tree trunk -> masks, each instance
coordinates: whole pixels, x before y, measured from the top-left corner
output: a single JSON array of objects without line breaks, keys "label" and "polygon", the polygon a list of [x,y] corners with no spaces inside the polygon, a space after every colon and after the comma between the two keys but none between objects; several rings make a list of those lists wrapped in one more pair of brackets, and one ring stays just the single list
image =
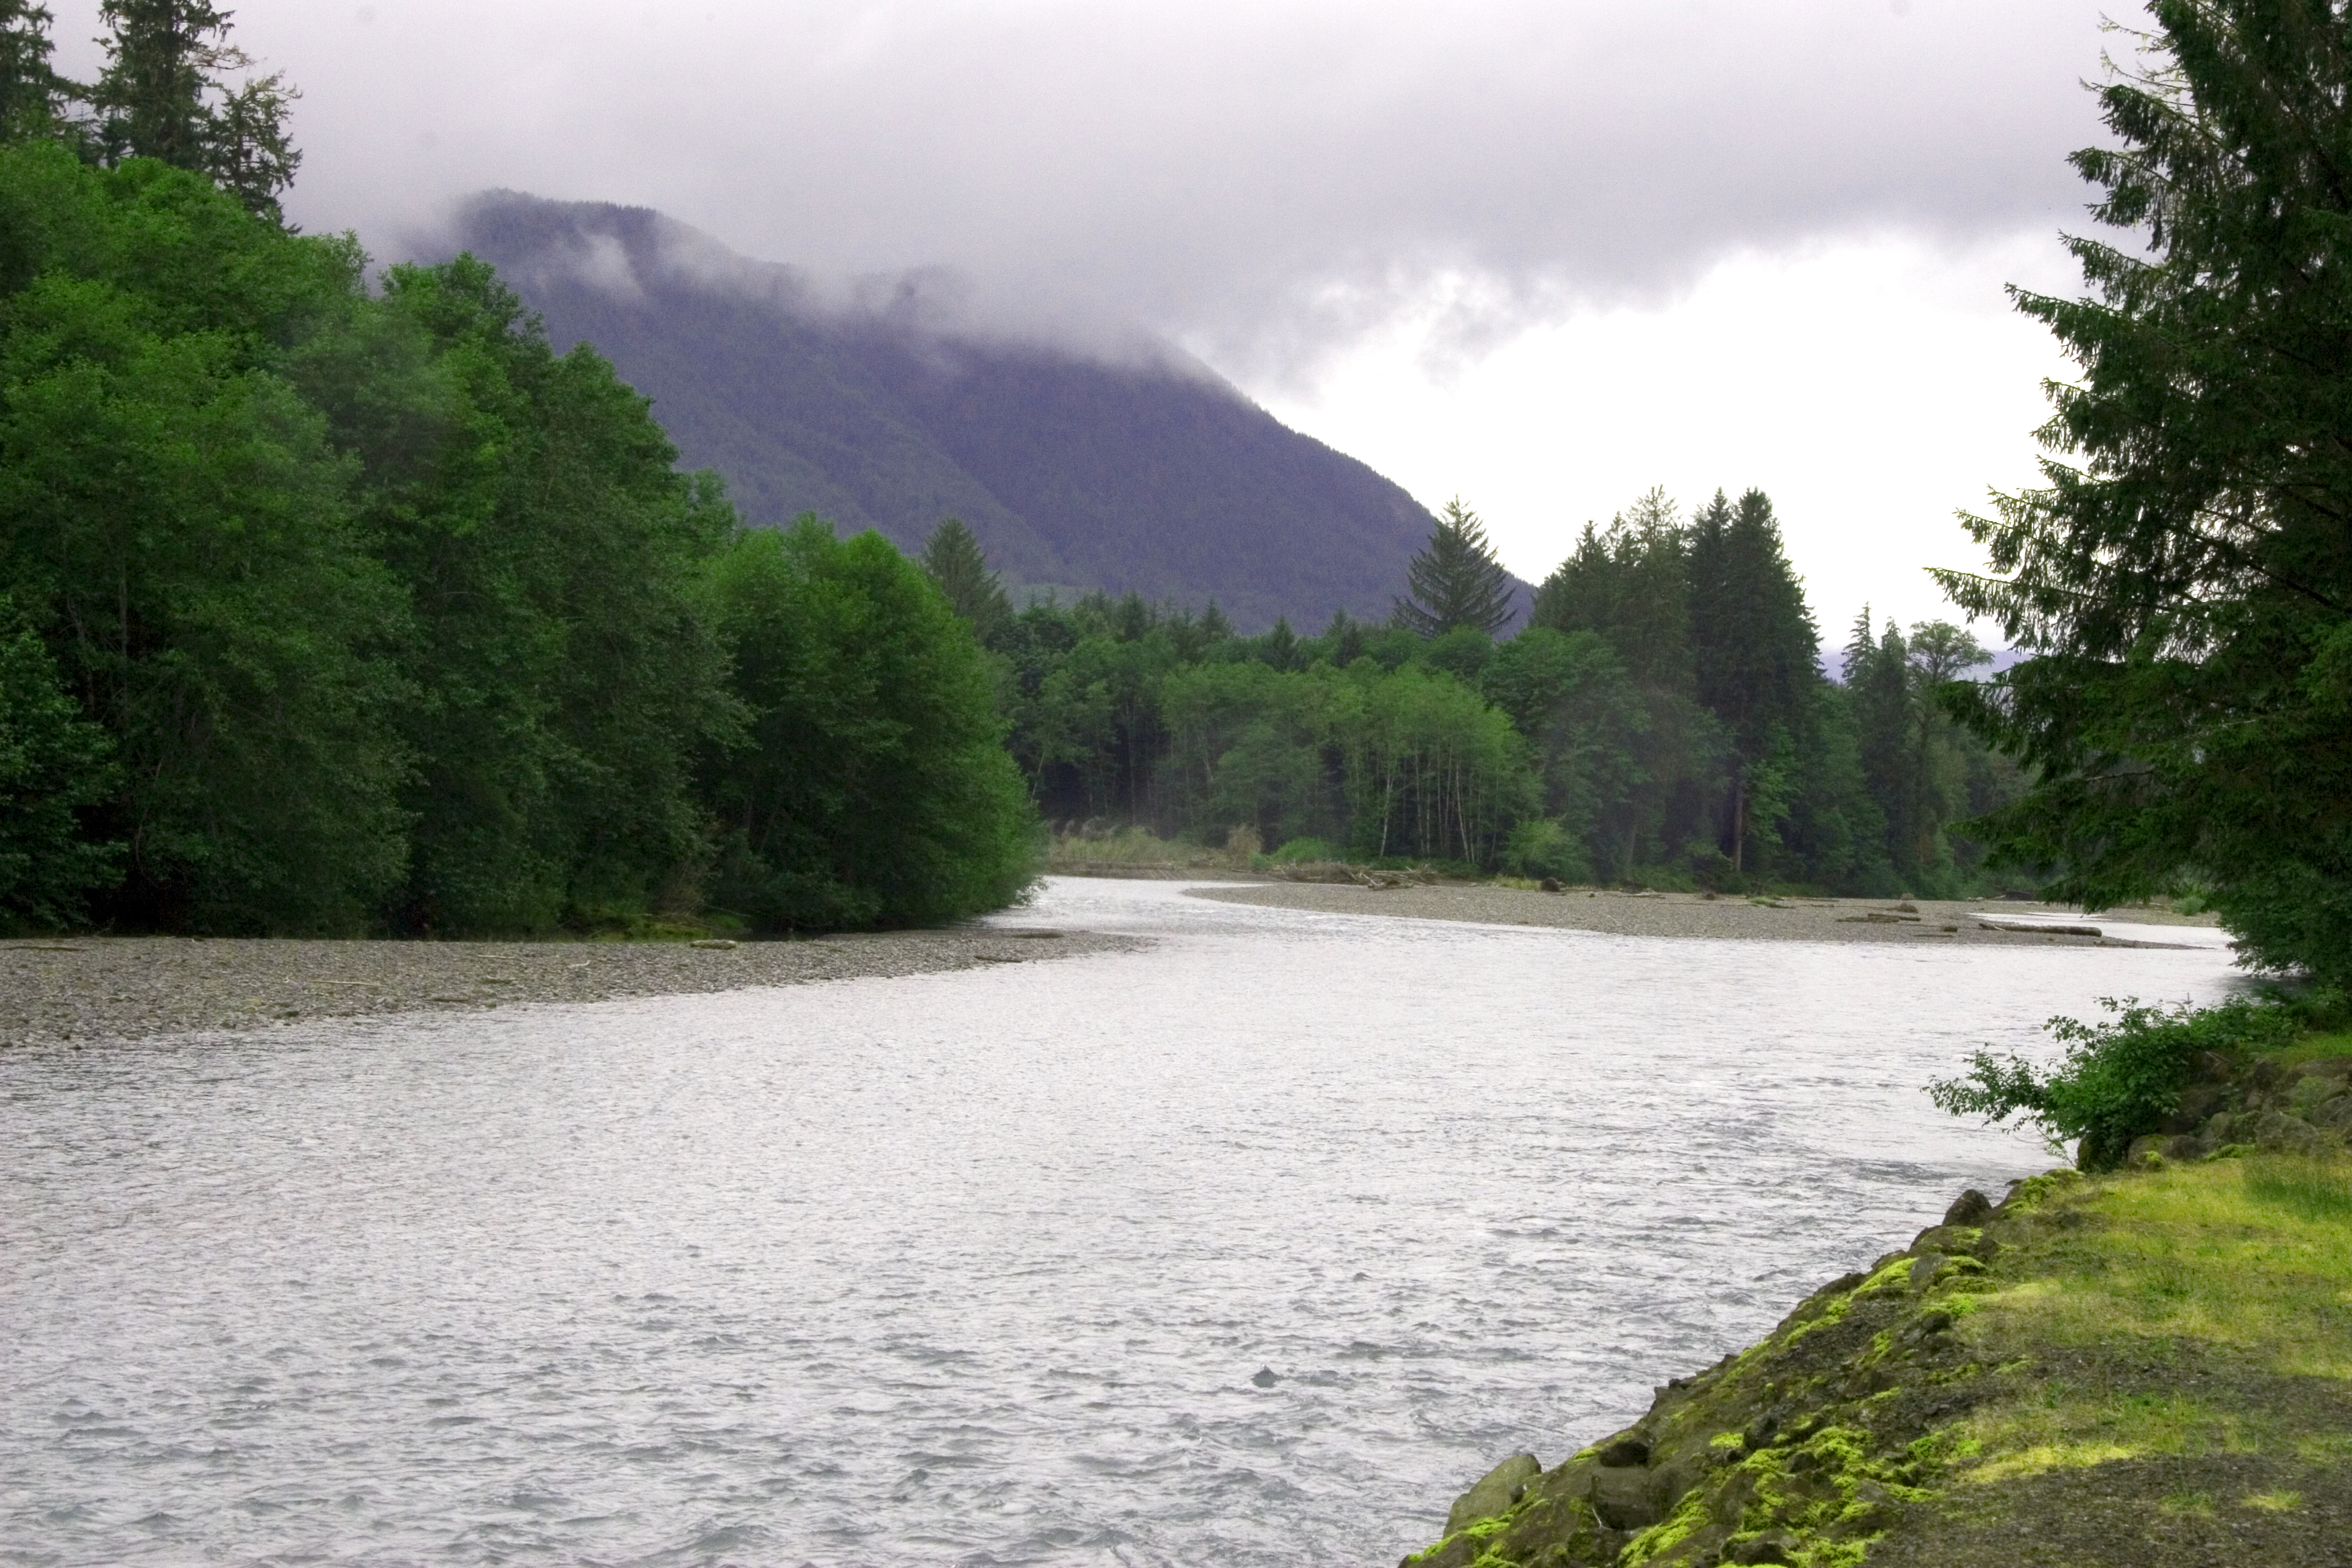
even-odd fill
[{"label": "tree trunk", "polygon": [[1732,818],[1732,863],[1736,874],[1742,872],[1744,862],[1745,818],[1745,765],[1736,769],[1733,784]]}]

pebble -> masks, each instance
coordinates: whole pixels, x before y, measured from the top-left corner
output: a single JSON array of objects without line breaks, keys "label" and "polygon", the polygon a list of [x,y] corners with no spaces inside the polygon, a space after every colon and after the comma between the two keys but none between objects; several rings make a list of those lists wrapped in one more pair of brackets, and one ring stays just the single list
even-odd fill
[{"label": "pebble", "polygon": [[[1192,896],[1264,907],[1582,930],[1641,937],[1895,943],[2118,946],[2168,946],[2075,934],[2079,928],[1998,930],[1969,918],[1987,908],[1985,900],[1918,900],[1897,904],[1883,900],[1787,898],[1752,900],[1743,896],[1574,889],[1567,895],[1467,882],[1377,889],[1338,884],[1283,882],[1194,889]],[[2211,925],[2210,917],[2192,919],[2158,910],[2133,910],[2116,916],[2139,924]],[[2021,902],[1995,905],[2005,912],[2074,913],[2053,906]]]},{"label": "pebble", "polygon": [[699,993],[859,977],[903,975],[1141,948],[1139,940],[1072,931],[1043,942],[1033,931],[962,926],[934,930],[744,942],[343,941],[86,937],[0,942],[0,1047],[47,1041],[92,1042],[258,1028],[306,1020]]}]

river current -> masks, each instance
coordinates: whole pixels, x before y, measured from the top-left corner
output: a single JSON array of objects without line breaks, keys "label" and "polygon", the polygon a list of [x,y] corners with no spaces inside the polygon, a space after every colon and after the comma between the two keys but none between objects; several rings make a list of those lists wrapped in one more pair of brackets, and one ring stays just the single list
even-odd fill
[{"label": "river current", "polygon": [[2048,1055],[2038,1024],[2109,995],[2210,1000],[2232,985],[2227,952],[1677,941],[1276,911],[1191,900],[1171,884],[1057,880],[1009,923],[1151,934],[1152,950],[942,974],[0,1055],[0,1561],[11,1563],[1383,1564],[1434,1538],[1452,1496],[1516,1448],[1552,1462],[1645,1409],[1653,1384],[1749,1342],[1816,1285],[1906,1241],[1966,1185],[1990,1189],[2054,1163],[2035,1139],[1946,1119],[1920,1090],[1980,1043]]}]

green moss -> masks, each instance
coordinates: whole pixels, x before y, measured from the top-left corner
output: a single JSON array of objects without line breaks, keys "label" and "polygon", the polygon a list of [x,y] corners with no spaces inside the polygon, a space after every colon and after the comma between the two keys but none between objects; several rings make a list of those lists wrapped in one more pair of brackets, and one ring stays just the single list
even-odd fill
[{"label": "green moss", "polygon": [[1637,1533],[1618,1559],[1623,1568],[1635,1568],[1675,1548],[1709,1522],[1709,1499],[1706,1488],[1696,1488],[1685,1497],[1667,1520]]},{"label": "green moss", "polygon": [[2011,1213],[2021,1213],[2044,1207],[2053,1199],[2079,1186],[2085,1179],[2082,1172],[2072,1170],[2056,1170],[2026,1180],[2017,1184],[2007,1202],[2007,1210]]},{"label": "green moss", "polygon": [[[1792,1560],[1810,1568],[1853,1568],[1889,1530],[1952,1568],[2002,1563],[2010,1531],[2063,1496],[2126,1535],[2162,1510],[2201,1510],[2238,1529],[2341,1503],[2352,1444],[2339,1419],[2352,1350],[2341,1329],[2352,1294],[2352,1256],[2333,1182],[2352,1193],[2352,1161],[2290,1173],[2267,1156],[2248,1165],[2198,1163],[2090,1181],[2073,1171],[2033,1179],[1985,1230],[1999,1245],[1992,1264],[1952,1251],[1928,1292],[1912,1290],[1913,1258],[1894,1257],[1849,1290],[1817,1292],[1764,1342],[1675,1386],[1640,1426],[1659,1470],[1694,1480],[1665,1518],[1612,1552],[1585,1503],[1560,1494],[1454,1536],[1445,1561],[1482,1568],[1627,1568],[1679,1560],[1727,1532],[1736,1543],[1786,1530]],[[1772,1444],[1750,1451],[1745,1435],[1766,1411],[1781,1423]],[[1927,1243],[1965,1246],[1959,1231]]]}]

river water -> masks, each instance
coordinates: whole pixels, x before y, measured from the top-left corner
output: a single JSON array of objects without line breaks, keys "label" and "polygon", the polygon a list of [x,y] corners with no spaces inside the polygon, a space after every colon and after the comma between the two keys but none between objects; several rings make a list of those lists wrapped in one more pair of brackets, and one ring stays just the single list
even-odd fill
[{"label": "river water", "polygon": [[936,975],[0,1055],[0,1563],[1385,1564],[1433,1538],[1452,1495],[1515,1448],[1552,1462],[1646,1408],[1652,1384],[1744,1344],[1817,1284],[1906,1241],[1967,1184],[1990,1189],[2053,1163],[2035,1141],[1943,1118],[1919,1090],[1979,1042],[2046,1052],[2036,1025],[2106,995],[2212,999],[2231,985],[2227,952],[1679,942],[1249,909],[1186,898],[1171,884],[1057,880],[1013,922],[1156,935],[1152,951]]}]

